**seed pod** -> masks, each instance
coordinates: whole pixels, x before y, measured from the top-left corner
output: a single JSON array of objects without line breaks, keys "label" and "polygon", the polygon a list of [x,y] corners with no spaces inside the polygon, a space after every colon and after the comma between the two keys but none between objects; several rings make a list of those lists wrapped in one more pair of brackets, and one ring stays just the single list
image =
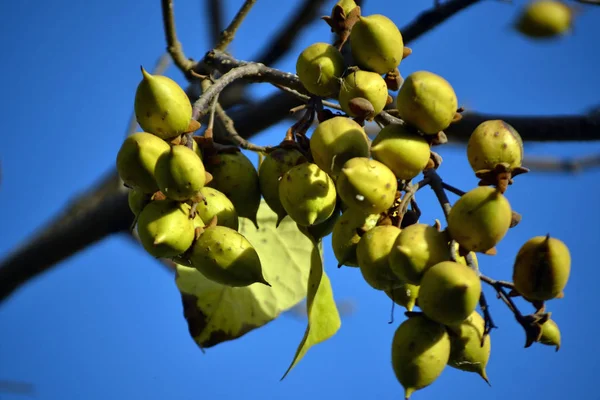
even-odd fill
[{"label": "seed pod", "polygon": [[136,217],[151,200],[151,195],[142,192],[136,189],[131,189],[128,194],[128,204],[130,209]]},{"label": "seed pod", "polygon": [[405,390],[405,399],[409,399],[413,393],[430,385],[439,377],[446,366],[450,356],[450,339],[444,326],[421,315],[408,318],[396,330],[392,344],[392,364],[396,377]]},{"label": "seed pod", "polygon": [[250,285],[254,283],[260,283],[270,286],[263,276],[261,261],[256,251],[247,239],[241,234],[230,228],[222,226],[213,226],[206,229],[199,237],[194,244],[189,255],[191,265],[209,279],[220,284],[233,287],[241,287]]},{"label": "seed pod", "polygon": [[557,352],[560,348],[561,344],[561,334],[558,326],[554,320],[549,319],[543,323],[542,328],[542,334],[540,340],[539,338],[539,343],[550,346],[555,346]]},{"label": "seed pod", "polygon": [[469,162],[474,172],[487,169],[492,170],[499,164],[504,163],[508,165],[508,169],[511,170],[522,165],[523,155],[523,143],[519,134],[512,126],[501,120],[488,120],[478,125],[471,135],[467,145],[467,154]]},{"label": "seed pod", "polygon": [[483,339],[485,329],[485,321],[477,311],[473,311],[468,318],[458,325],[450,327],[454,334],[449,335],[451,343],[451,351],[448,365],[463,371],[478,373],[489,385],[487,374],[485,369],[489,360],[491,349],[491,339],[489,334]]},{"label": "seed pod", "polygon": [[279,185],[279,194],[281,203],[288,214],[298,225],[307,226],[318,224],[326,220],[332,215],[336,205],[336,192],[335,185],[329,176],[314,163],[305,162],[290,169],[283,175]]},{"label": "seed pod", "polygon": [[186,93],[176,82],[166,76],[156,75],[152,75],[141,68],[143,76],[142,80],[139,84],[136,91],[134,107],[137,120],[144,131],[149,132],[163,139],[170,139],[186,132],[190,123],[192,116],[192,106]]},{"label": "seed pod", "polygon": [[333,229],[331,241],[334,254],[338,262],[338,267],[344,265],[354,267],[359,267],[358,263],[356,251],[357,246],[361,238],[361,234],[368,231],[376,226],[379,218],[379,214],[366,214],[356,209],[347,209],[342,214],[335,224]]},{"label": "seed pod", "polygon": [[299,159],[303,157],[302,153],[295,149],[277,148],[265,157],[259,167],[258,171],[260,190],[267,204],[278,216],[278,221],[281,221],[287,214],[279,198],[279,185],[282,175],[297,164]]},{"label": "seed pod", "polygon": [[396,239],[390,252],[389,263],[391,269],[401,281],[410,283],[415,285],[419,285],[424,274],[429,268],[436,264],[450,259],[450,251],[446,233],[438,231],[435,227],[426,224],[418,223],[405,227]]},{"label": "seed pod", "polygon": [[399,115],[404,121],[412,125],[425,134],[435,134],[447,128],[453,120],[457,110],[458,101],[453,88],[443,77],[428,71],[417,71],[408,76],[405,80],[398,93],[396,104]]},{"label": "seed pod", "polygon": [[207,202],[200,201],[197,206],[197,214],[201,219],[203,225],[209,224],[213,217],[217,215],[217,225],[224,226],[237,231],[239,227],[239,222],[237,213],[233,204],[222,192],[210,187],[204,187],[199,191],[206,201]]},{"label": "seed pod", "polygon": [[169,150],[169,146],[166,142],[155,136],[149,133],[143,132],[137,132],[127,137],[123,143],[118,153],[116,163],[118,173],[120,177],[126,185],[147,194],[155,193],[159,189],[154,177],[154,173],[157,161],[160,155],[164,152]]},{"label": "seed pod", "polygon": [[251,161],[241,152],[233,153],[221,153],[217,155],[217,162],[210,161],[206,163],[206,170],[212,175],[213,179],[209,182],[207,186],[212,187],[223,193],[230,199],[234,206],[239,217],[244,217],[250,219],[257,226],[256,215],[260,205],[261,197],[258,175],[258,173]]},{"label": "seed pod", "polygon": [[495,188],[487,186],[480,186],[466,193],[453,206],[448,217],[448,230],[452,238],[468,251],[484,252],[496,246],[506,234],[510,226],[512,218],[512,212],[509,202],[501,192]]},{"label": "seed pod", "polygon": [[515,28],[520,32],[526,36],[536,39],[555,38],[567,34],[572,28],[574,14],[573,10],[566,4],[560,1],[552,0],[541,0],[534,1],[527,5],[515,24]]},{"label": "seed pod", "polygon": [[[379,74],[372,72],[359,70],[351,73],[343,79],[339,95],[339,103],[343,111],[352,117],[357,117],[371,120],[384,109],[388,98],[388,89],[385,81]],[[373,108],[368,115],[360,113],[352,107],[351,101],[357,98],[366,99]]]},{"label": "seed pod", "polygon": [[461,323],[476,309],[481,293],[481,283],[477,274],[467,266],[451,261],[444,261],[433,266],[426,271],[422,278],[419,293],[419,306],[428,318],[445,325],[456,325]]},{"label": "seed pod", "polygon": [[392,206],[395,199],[397,188],[397,181],[393,172],[381,162],[364,157],[356,157],[347,161],[344,165],[338,177],[336,185],[337,191],[340,197],[347,206],[351,208],[356,208],[367,214],[377,214],[385,211]]},{"label": "seed pod", "polygon": [[137,223],[137,231],[141,242],[145,250],[154,257],[169,258],[180,255],[186,251],[192,244],[194,237],[195,229],[193,220],[189,218],[191,207],[187,204],[169,200],[161,200],[157,201],[153,201],[145,206],[139,215]]},{"label": "seed pod", "polygon": [[201,160],[193,150],[181,145],[173,145],[170,150],[165,152],[158,158],[155,169],[155,178],[161,192],[168,198],[173,200],[184,201],[188,200],[198,193],[199,190],[204,186],[206,174],[204,166]]},{"label": "seed pod", "polygon": [[356,256],[361,273],[365,281],[373,288],[379,290],[389,290],[401,284],[398,278],[391,270],[388,261],[389,255],[396,239],[400,233],[400,229],[392,225],[383,225],[375,227],[364,234],[359,241],[356,250]]},{"label": "seed pod", "polygon": [[343,56],[337,48],[327,43],[318,42],[309,46],[301,52],[297,60],[296,67],[296,71],[299,78],[304,87],[311,93],[318,96],[327,97],[335,95],[339,91],[340,85],[340,79],[344,72],[345,68],[345,64]]},{"label": "seed pod", "polygon": [[316,241],[320,240],[325,237],[331,234],[333,230],[335,225],[341,214],[341,207],[336,207],[333,213],[328,219],[323,222],[314,225],[308,226],[297,225],[299,230],[309,237]]},{"label": "seed pod", "polygon": [[368,16],[361,16],[357,22],[353,26],[350,36],[351,51],[354,59],[361,69],[375,72],[381,75],[394,70],[398,67],[403,57],[403,53],[404,45],[402,36],[398,28],[391,19],[381,14],[375,14]]},{"label": "seed pod", "polygon": [[371,146],[371,153],[373,158],[381,162],[391,169],[399,180],[410,180],[417,176],[427,165],[430,158],[430,147],[425,138],[415,133],[409,131],[405,126],[397,124],[390,124],[383,128],[374,139]]},{"label": "seed pod", "polygon": [[395,288],[391,290],[385,290],[386,295],[397,304],[407,309],[407,311],[412,311],[416,303],[418,296],[419,290],[419,286],[408,283],[402,283]]},{"label": "seed pod", "polygon": [[337,177],[344,163],[350,159],[356,157],[369,157],[369,143],[368,138],[362,126],[353,120],[342,116],[336,116],[320,123],[313,133],[310,139],[310,149],[315,163],[323,170],[333,177]]},{"label": "seed pod", "polygon": [[571,267],[571,258],[569,250],[565,243],[549,236],[537,236],[530,239],[521,247],[516,257],[513,270],[513,279],[516,290],[526,298],[530,300],[546,301],[558,297],[563,291],[568,281]]}]

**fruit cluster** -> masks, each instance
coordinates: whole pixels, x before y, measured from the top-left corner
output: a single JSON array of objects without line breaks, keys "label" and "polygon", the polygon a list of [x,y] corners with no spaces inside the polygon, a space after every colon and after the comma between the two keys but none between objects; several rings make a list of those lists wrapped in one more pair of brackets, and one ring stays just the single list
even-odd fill
[{"label": "fruit cluster", "polygon": [[[418,71],[403,79],[398,68],[410,53],[397,26],[384,15],[363,16],[353,0],[340,0],[329,15],[324,18],[338,37],[336,44],[316,43],[309,46],[297,58],[296,73],[310,97],[303,118],[289,129],[282,143],[267,149],[257,170],[238,147],[218,145],[210,136],[191,136],[200,127],[192,117],[192,107],[184,91],[169,78],[144,73],[135,98],[136,117],[143,131],[126,138],[117,157],[118,173],[130,190],[130,207],[136,217],[138,234],[147,253],[196,268],[208,279],[228,286],[245,286],[257,283],[269,285],[262,274],[260,256],[238,230],[238,216],[255,221],[261,197],[278,216],[278,223],[287,216],[315,243],[331,234],[332,249],[339,266],[358,267],[366,283],[406,309],[408,318],[398,326],[392,341],[392,367],[407,397],[434,382],[446,366],[480,374],[487,382],[486,368],[492,347],[489,331],[493,326],[482,291],[482,281],[491,284],[514,310],[513,297],[520,296],[537,308],[534,314],[517,319],[526,330],[529,342],[560,346],[560,333],[543,302],[561,297],[570,273],[570,253],[564,242],[549,236],[533,237],[522,246],[514,262],[513,283],[495,281],[480,274],[476,253],[494,255],[497,245],[520,219],[504,195],[515,176],[528,171],[522,167],[523,143],[517,131],[503,120],[484,121],[473,131],[467,146],[467,158],[480,184],[466,193],[444,184],[436,172],[441,162],[431,148],[444,142],[444,130],[461,118],[457,97],[449,82],[431,71]],[[445,230],[439,221],[432,225],[419,222],[421,212],[412,195],[427,184],[435,190],[448,218]],[[371,142],[365,130],[365,123],[376,119],[383,110],[399,118],[382,127]],[[324,109],[323,98],[338,99],[341,113]],[[452,207],[445,197],[445,189],[461,195]],[[306,136],[316,114],[318,122],[310,137]],[[346,58],[341,52],[348,47],[350,51]],[[425,179],[413,183],[421,173]],[[398,91],[395,100],[389,94]],[[476,309],[480,304],[483,317]]]}]

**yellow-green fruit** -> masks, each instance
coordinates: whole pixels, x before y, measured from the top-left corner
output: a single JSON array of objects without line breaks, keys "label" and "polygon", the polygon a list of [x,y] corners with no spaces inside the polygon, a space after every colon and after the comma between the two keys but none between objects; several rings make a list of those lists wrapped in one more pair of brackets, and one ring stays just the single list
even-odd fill
[{"label": "yellow-green fruit", "polygon": [[206,229],[194,243],[189,256],[191,264],[208,279],[221,284],[234,287],[248,286],[254,283],[260,283],[270,286],[263,276],[261,261],[257,252],[248,240],[240,233],[230,228],[223,226],[213,226]]},{"label": "yellow-green fruit", "polygon": [[[354,0],[339,0],[334,7],[334,10],[337,5],[342,7],[345,16],[348,16],[350,13],[357,5]],[[332,17],[333,15],[333,9],[332,11]]]},{"label": "yellow-green fruit", "polygon": [[419,308],[431,319],[445,325],[454,325],[459,324],[472,314],[478,304],[481,293],[481,282],[476,272],[462,264],[450,261],[444,261],[433,266],[426,271],[421,281],[419,296]]},{"label": "yellow-green fruit", "polygon": [[350,159],[356,157],[369,157],[369,143],[368,138],[362,126],[353,120],[349,118],[341,116],[336,116],[320,123],[313,133],[310,139],[310,143],[311,153],[316,164],[323,170],[333,177],[337,177],[344,163]]},{"label": "yellow-green fruit", "polygon": [[206,163],[206,170],[212,175],[213,179],[209,182],[207,186],[215,188],[229,198],[233,204],[239,217],[244,217],[249,219],[257,226],[256,215],[260,205],[261,197],[258,175],[258,173],[251,161],[242,152],[222,153],[217,156],[218,163],[210,162]]},{"label": "yellow-green fruit", "polygon": [[117,155],[116,165],[119,176],[127,186],[137,189],[144,193],[148,194],[153,193],[159,190],[158,186],[154,178],[154,174],[157,161],[161,154],[169,149],[169,144],[157,137],[149,133],[143,132],[137,132],[127,137],[123,143]]},{"label": "yellow-green fruit", "polygon": [[568,281],[571,267],[571,258],[569,249],[561,240],[554,238],[547,236],[537,236],[530,239],[521,247],[516,257],[513,269],[513,280],[516,290],[527,299],[531,300],[546,301],[558,297],[563,291]]},{"label": "yellow-green fruit", "polygon": [[260,165],[258,171],[260,190],[267,204],[277,215],[279,220],[283,219],[287,214],[279,198],[279,186],[280,180],[284,173],[297,164],[299,159],[304,156],[298,150],[282,148],[277,148],[266,156]]},{"label": "yellow-green fruit", "polygon": [[435,227],[425,224],[417,223],[405,227],[396,239],[390,252],[389,263],[391,269],[401,281],[410,283],[416,285],[420,285],[424,272],[434,265],[450,259],[450,250],[446,233],[438,231]]},{"label": "yellow-green fruit", "polygon": [[166,151],[158,158],[155,169],[155,178],[161,192],[167,197],[174,200],[183,201],[188,200],[198,193],[205,183],[206,173],[202,161],[194,151],[183,145],[175,145],[170,147],[170,151]]},{"label": "yellow-green fruit", "polygon": [[560,348],[561,344],[561,334],[558,326],[553,320],[549,319],[542,325],[542,334],[539,340],[540,343],[546,345],[551,346],[555,346],[557,352]]},{"label": "yellow-green fruit", "polygon": [[136,91],[134,107],[137,120],[144,131],[149,132],[163,139],[169,139],[177,136],[183,133],[188,129],[192,116],[192,106],[186,93],[176,82],[166,76],[150,74],[142,68],[143,79],[139,84]]},{"label": "yellow-green fruit", "polygon": [[343,166],[337,179],[336,188],[339,195],[343,202],[350,208],[355,208],[369,214],[380,213],[391,207],[395,199],[397,188],[397,180],[393,172],[384,164],[378,161],[363,157],[356,157],[347,161]]},{"label": "yellow-green fruit", "polygon": [[314,225],[308,226],[297,225],[298,229],[310,238],[318,241],[319,240],[331,234],[333,230],[335,225],[341,214],[341,207],[336,207],[332,215],[323,222]]},{"label": "yellow-green fruit", "polygon": [[516,26],[517,30],[527,36],[534,38],[551,38],[563,35],[570,31],[573,21],[573,10],[566,4],[560,1],[550,0],[533,1],[527,6],[517,21]]},{"label": "yellow-green fruit", "polygon": [[168,258],[177,256],[187,251],[192,244],[194,237],[195,229],[193,220],[189,218],[191,207],[187,204],[169,200],[162,200],[158,201],[153,201],[145,206],[139,215],[137,223],[137,231],[141,242],[145,250],[154,257]]},{"label": "yellow-green fruit", "polygon": [[222,192],[210,187],[204,187],[200,190],[200,194],[205,198],[206,204],[203,200],[199,202],[196,211],[204,225],[208,225],[214,216],[217,215],[217,225],[229,227],[234,230],[238,230],[239,226],[239,222],[237,212],[233,204]]},{"label": "yellow-green fruit", "polygon": [[329,175],[319,168],[316,164],[306,162],[293,167],[284,174],[279,185],[279,194],[281,203],[287,213],[298,225],[307,226],[318,224],[325,221],[332,215],[336,205],[336,192],[335,185]]},{"label": "yellow-green fruit", "polygon": [[351,51],[354,59],[361,69],[375,72],[381,75],[394,70],[398,67],[403,57],[403,53],[404,45],[401,33],[392,20],[385,16],[380,14],[374,14],[369,16],[361,16],[357,22],[353,26],[350,36]]},{"label": "yellow-green fruit", "polygon": [[449,359],[451,345],[449,336],[444,326],[421,315],[408,318],[397,329],[394,335],[392,345],[392,364],[395,374],[405,391],[405,399],[409,399],[413,393],[430,385],[439,377],[446,366]]},{"label": "yellow-green fruit", "polygon": [[474,172],[486,169],[493,170],[497,164],[506,163],[511,170],[521,166],[523,158],[523,143],[519,134],[512,126],[501,120],[488,120],[478,125],[471,135],[467,145],[467,152],[468,160]]},{"label": "yellow-green fruit", "polygon": [[383,225],[375,227],[364,234],[359,241],[356,250],[356,256],[361,273],[365,281],[373,288],[379,290],[391,289],[400,284],[398,277],[391,271],[388,261],[388,257],[396,239],[400,233],[400,229],[392,225]]},{"label": "yellow-green fruit", "polygon": [[448,230],[452,238],[468,251],[484,252],[496,246],[506,234],[510,226],[512,218],[511,206],[506,198],[498,189],[488,186],[480,186],[464,194],[453,206],[448,217]]},{"label": "yellow-green fruit", "polygon": [[427,71],[417,71],[407,77],[399,90],[396,102],[399,115],[404,121],[412,125],[424,133],[429,134],[435,134],[447,128],[452,121],[456,113],[458,104],[457,98],[454,90],[447,80],[437,74]]},{"label": "yellow-green fruit", "polygon": [[386,295],[397,304],[401,306],[406,308],[408,311],[412,311],[416,303],[418,296],[419,290],[419,286],[408,283],[402,283],[395,288],[391,290],[385,290]]},{"label": "yellow-green fruit", "polygon": [[383,128],[375,138],[371,145],[371,153],[373,158],[381,162],[391,169],[399,180],[410,180],[417,176],[426,167],[430,157],[430,146],[423,136],[409,131],[405,126],[397,124],[390,124]]},{"label": "yellow-green fruit", "polygon": [[463,371],[478,373],[486,382],[489,382],[485,369],[489,360],[491,349],[491,340],[490,335],[486,335],[482,346],[482,341],[485,330],[485,321],[477,311],[473,311],[470,316],[458,325],[456,325],[448,328],[452,330],[453,334],[450,334],[451,348],[450,358],[448,364],[453,367]]},{"label": "yellow-green fruit", "polygon": [[338,262],[338,267],[343,265],[355,267],[359,266],[356,252],[357,246],[361,238],[358,232],[359,229],[366,232],[375,227],[379,218],[379,214],[366,214],[356,209],[347,209],[342,214],[334,225],[331,241],[334,254]]},{"label": "yellow-green fruit", "polygon": [[318,42],[311,45],[301,52],[297,60],[296,67],[296,71],[300,81],[309,92],[317,96],[328,97],[335,95],[339,91],[340,85],[340,79],[345,69],[345,65],[343,56],[337,48],[327,43]]},{"label": "yellow-green fruit", "polygon": [[147,194],[135,189],[131,189],[128,194],[128,204],[130,209],[136,217],[150,201],[151,195]]},{"label": "yellow-green fruit", "polygon": [[350,101],[356,98],[363,98],[369,101],[373,107],[374,116],[380,113],[385,107],[388,97],[388,90],[384,79],[379,74],[372,72],[359,70],[347,75],[342,82],[339,94],[339,103],[343,111],[352,117],[361,116],[350,108]]}]

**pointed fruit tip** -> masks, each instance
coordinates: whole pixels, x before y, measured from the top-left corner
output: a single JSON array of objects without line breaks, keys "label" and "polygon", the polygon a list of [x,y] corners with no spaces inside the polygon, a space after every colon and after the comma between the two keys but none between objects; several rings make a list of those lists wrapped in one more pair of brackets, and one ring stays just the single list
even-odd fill
[{"label": "pointed fruit tip", "polygon": [[272,286],[265,278],[261,276],[259,280],[256,282],[259,283],[263,284],[269,287],[273,287]]},{"label": "pointed fruit tip", "polygon": [[408,387],[410,388],[405,388],[405,394],[404,396],[405,400],[409,400],[412,394],[413,394],[415,390],[416,389]]},{"label": "pointed fruit tip", "polygon": [[166,235],[162,235],[157,237],[156,237],[153,243],[154,246],[160,245],[160,244],[164,243],[166,239]]},{"label": "pointed fruit tip", "polygon": [[479,372],[479,374],[484,381],[491,387],[492,387],[491,383],[490,382],[486,372],[484,368],[483,370]]}]

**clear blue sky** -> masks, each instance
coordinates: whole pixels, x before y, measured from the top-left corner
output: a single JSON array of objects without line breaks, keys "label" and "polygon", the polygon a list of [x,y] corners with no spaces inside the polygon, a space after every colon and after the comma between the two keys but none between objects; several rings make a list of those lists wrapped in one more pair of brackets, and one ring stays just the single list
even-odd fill
[{"label": "clear blue sky", "polygon": [[[342,328],[334,338],[314,348],[283,382],[279,382],[302,336],[305,322],[285,316],[243,337],[201,353],[188,334],[179,295],[171,275],[125,237],[111,237],[85,250],[24,287],[0,306],[0,380],[26,381],[35,385],[35,399],[242,399],[402,399],[402,390],[390,367],[390,343],[396,324],[388,326],[389,300],[363,283],[358,269],[337,269],[332,252],[326,252],[326,265],[337,298],[355,301],[357,312],[343,320]],[[92,1],[0,1],[3,87],[0,102],[2,110],[0,212],[0,259],[56,214],[72,198],[113,167],[132,108],[140,64],[150,69],[164,48],[159,1]],[[597,321],[593,315],[596,302],[598,223],[597,191],[600,169],[573,175],[534,173],[519,177],[507,194],[515,210],[523,213],[523,222],[502,241],[497,257],[480,257],[481,269],[493,277],[510,279],[513,258],[521,244],[532,236],[549,233],[567,242],[573,254],[572,274],[564,299],[548,303],[563,333],[563,348],[556,354],[552,348],[539,345],[523,350],[524,334],[505,307],[487,290],[498,328],[492,335],[492,354],[488,370],[492,389],[475,375],[447,368],[435,384],[415,394],[414,399],[528,399],[597,398]],[[533,44],[508,29],[522,2],[515,0],[513,5],[491,0],[481,2],[412,44],[414,54],[402,64],[404,75],[425,68],[445,76],[455,88],[461,104],[478,111],[520,114],[578,113],[600,103],[597,42],[600,35],[600,8],[586,7],[572,36],[548,44]],[[259,0],[231,48],[242,59],[251,59],[290,11],[282,0]],[[202,0],[175,1],[180,38],[188,55],[199,58],[210,48]],[[476,185],[463,148],[440,148],[444,163],[439,173],[449,182],[466,190]],[[385,13],[401,27],[434,2],[367,0],[364,14]],[[600,144],[526,145],[527,154],[574,156],[600,152]],[[330,39],[328,26],[321,21],[312,26],[278,67],[293,72],[297,53],[311,43]],[[417,195],[427,223],[442,215],[428,188]],[[279,142],[287,126],[280,124],[256,139],[259,144]],[[228,19],[238,9],[239,1],[226,1]],[[172,67],[166,73],[183,85],[183,76]],[[0,392],[1,400],[26,398]],[[262,94],[273,89],[267,85],[255,89]],[[335,1],[329,1],[322,14],[327,14]]]}]

